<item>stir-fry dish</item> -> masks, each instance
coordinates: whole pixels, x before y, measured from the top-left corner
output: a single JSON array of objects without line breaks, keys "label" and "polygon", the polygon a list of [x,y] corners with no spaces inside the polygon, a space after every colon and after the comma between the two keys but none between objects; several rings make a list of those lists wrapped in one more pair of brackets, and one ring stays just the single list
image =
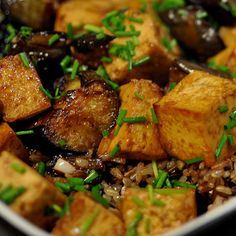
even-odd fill
[{"label": "stir-fry dish", "polygon": [[1,114],[0,133],[0,200],[29,221],[56,236],[65,235],[109,235],[126,236],[159,235],[174,229],[222,204],[236,194],[236,26],[236,0],[111,0],[107,1],[89,0],[48,1],[40,0],[9,1],[1,1],[0,50],[0,110]]}]

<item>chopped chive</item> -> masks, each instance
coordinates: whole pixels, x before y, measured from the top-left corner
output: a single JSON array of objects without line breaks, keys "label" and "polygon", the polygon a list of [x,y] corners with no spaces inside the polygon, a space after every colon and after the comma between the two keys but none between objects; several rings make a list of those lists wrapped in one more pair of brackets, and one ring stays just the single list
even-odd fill
[{"label": "chopped chive", "polygon": [[101,32],[102,33],[97,33],[96,35],[96,39],[99,40],[101,40],[105,38],[105,34]]},{"label": "chopped chive", "polygon": [[171,82],[169,86],[169,91],[173,90],[176,86],[176,82]]},{"label": "chopped chive", "polygon": [[231,120],[226,124],[224,126],[225,131],[226,130],[230,130],[236,126],[236,120]]},{"label": "chopped chive", "polygon": [[85,26],[84,24],[84,29],[90,32],[97,33],[103,33],[103,29],[95,25],[90,24],[86,24]]},{"label": "chopped chive", "polygon": [[84,65],[82,65],[79,67],[79,71],[87,71],[88,70],[88,66]]},{"label": "chopped chive", "polygon": [[76,77],[78,71],[79,65],[79,64],[78,60],[75,60],[72,67],[71,78],[71,80],[74,80]]},{"label": "chopped chive", "polygon": [[117,125],[115,128],[114,132],[114,136],[117,136],[120,130],[121,126]]},{"label": "chopped chive", "polygon": [[126,37],[139,36],[140,34],[140,32],[138,31],[116,31],[115,34],[116,37]]},{"label": "chopped chive", "polygon": [[23,64],[26,68],[29,68],[30,66],[30,64],[27,56],[25,52],[21,52],[20,54],[19,52],[19,56]]},{"label": "chopped chive", "polygon": [[196,13],[196,17],[197,19],[201,19],[207,17],[208,15],[208,14],[206,11],[202,10],[198,10]]},{"label": "chopped chive", "polygon": [[60,139],[57,143],[59,146],[63,148],[66,144],[66,141],[64,139]]},{"label": "chopped chive", "polygon": [[151,232],[151,222],[150,218],[146,218],[145,221],[145,233],[150,234]]},{"label": "chopped chive", "polygon": [[236,117],[236,110],[235,110],[231,112],[229,116],[232,120],[233,119]]},{"label": "chopped chive", "polygon": [[74,38],[73,27],[71,23],[67,24],[67,35],[69,39],[73,40]]},{"label": "chopped chive", "polygon": [[27,130],[23,131],[17,131],[16,134],[17,135],[19,136],[22,135],[34,134],[34,130]]},{"label": "chopped chive", "polygon": [[123,120],[125,117],[127,113],[127,110],[125,109],[120,109],[117,119],[116,123],[117,123],[118,126],[121,126],[123,124]]},{"label": "chopped chive", "polygon": [[94,170],[92,170],[89,174],[84,180],[85,183],[90,183],[95,179],[98,177],[98,173]]},{"label": "chopped chive", "polygon": [[73,196],[71,195],[70,195],[66,198],[63,208],[63,216],[69,212],[69,209],[71,204],[73,200]]},{"label": "chopped chive", "polygon": [[59,181],[55,182],[55,185],[61,192],[66,193],[64,192],[69,192],[70,190],[70,185],[68,183],[58,182]]},{"label": "chopped chive", "polygon": [[144,96],[140,95],[141,94],[137,91],[135,91],[134,94],[134,96],[141,100],[144,100]]},{"label": "chopped chive", "polygon": [[71,58],[69,55],[66,55],[62,60],[60,63],[60,65],[62,68],[64,72],[65,72],[68,65],[70,64]]},{"label": "chopped chive", "polygon": [[119,153],[120,149],[120,145],[118,144],[116,144],[113,148],[110,153],[110,157],[113,158]]},{"label": "chopped chive", "polygon": [[26,168],[20,164],[18,163],[12,163],[11,166],[11,168],[18,172],[22,174],[26,172]]},{"label": "chopped chive", "polygon": [[102,133],[103,138],[104,137],[108,137],[109,135],[109,131],[107,130],[103,130]]},{"label": "chopped chive", "polygon": [[21,26],[20,31],[21,36],[24,36],[22,37],[27,38],[31,37],[32,33],[32,28],[30,27],[25,26]]},{"label": "chopped chive", "polygon": [[54,214],[57,216],[62,217],[64,214],[63,208],[56,204],[53,204],[48,207],[50,208],[48,209],[53,210]]},{"label": "chopped chive", "polygon": [[176,186],[186,188],[196,189],[196,185],[195,185],[188,183],[182,182],[177,180],[173,180],[172,183],[174,187],[178,187]]},{"label": "chopped chive", "polygon": [[163,207],[166,205],[164,202],[159,199],[155,199],[157,198],[153,199],[152,204],[152,205],[156,206]]},{"label": "chopped chive", "polygon": [[133,202],[138,206],[143,208],[144,206],[145,208],[145,204],[143,200],[141,199],[139,199],[141,198],[137,196],[133,196],[132,199]]},{"label": "chopped chive", "polygon": [[107,199],[103,198],[100,193],[101,187],[101,185],[95,185],[97,186],[93,186],[91,190],[91,194],[94,199],[95,200],[102,205],[107,208],[110,206],[110,205]]},{"label": "chopped chive", "polygon": [[69,177],[71,178],[67,178],[67,181],[71,187],[74,187],[78,185],[84,185],[84,180],[82,178],[76,177]]},{"label": "chopped chive", "polygon": [[175,9],[177,8],[184,7],[185,5],[185,0],[166,0],[159,2],[160,1],[155,1],[154,4],[154,9],[158,12],[167,11],[171,9]]},{"label": "chopped chive", "polygon": [[188,16],[188,11],[184,9],[179,9],[178,11],[178,15],[181,15],[179,16],[184,17]]},{"label": "chopped chive", "polygon": [[214,70],[215,70],[225,73],[230,73],[230,70],[227,66],[218,64],[213,60],[210,60],[208,63],[208,67]]},{"label": "chopped chive", "polygon": [[59,87],[56,87],[54,98],[55,96],[55,98],[59,96]]},{"label": "chopped chive", "polygon": [[159,169],[158,174],[159,176],[155,185],[156,188],[162,188],[162,187],[166,180],[168,176],[168,173],[166,171],[160,170]]},{"label": "chopped chive", "polygon": [[136,228],[138,224],[143,218],[143,214],[139,212],[137,212],[134,217],[133,221],[129,224],[126,234],[126,236],[133,236],[137,235],[137,230]]},{"label": "chopped chive", "polygon": [[106,83],[114,90],[118,90],[119,89],[119,85],[116,83],[110,80],[105,80]]},{"label": "chopped chive", "polygon": [[42,86],[39,87],[39,88],[49,99],[53,99],[53,97],[49,91]]},{"label": "chopped chive", "polygon": [[158,124],[158,119],[156,114],[153,107],[152,109],[151,107],[150,111],[151,111],[152,120],[154,124]]},{"label": "chopped chive", "polygon": [[48,45],[51,46],[57,42],[60,38],[60,35],[59,34],[55,34],[53,35],[52,35],[48,41]]},{"label": "chopped chive", "polygon": [[112,58],[103,56],[101,59],[102,62],[105,63],[111,63],[112,62]]},{"label": "chopped chive", "polygon": [[37,170],[38,168],[38,172],[41,176],[45,176],[46,166],[45,162],[41,161],[38,163],[38,167]]},{"label": "chopped chive", "polygon": [[191,164],[198,163],[204,161],[204,158],[202,157],[197,157],[192,159],[186,160],[185,161],[186,164]]},{"label": "chopped chive", "polygon": [[228,134],[227,136],[229,145],[232,145],[230,146],[234,145],[234,136],[232,134]]},{"label": "chopped chive", "polygon": [[175,46],[176,46],[177,42],[175,39],[170,40],[169,38],[165,37],[164,36],[161,40],[162,43],[165,48],[170,52],[172,51]]},{"label": "chopped chive", "polygon": [[165,182],[166,187],[168,188],[172,188],[172,185],[168,177],[167,178]]},{"label": "chopped chive", "polygon": [[129,16],[127,17],[129,21],[141,24],[143,23],[143,20],[144,19],[135,17]]},{"label": "chopped chive", "polygon": [[230,109],[226,106],[223,105],[218,107],[218,111],[221,113],[224,113],[228,111]]},{"label": "chopped chive", "polygon": [[142,65],[146,63],[150,60],[150,56],[146,56],[137,61],[134,61],[132,64],[133,67],[137,67]]},{"label": "chopped chive", "polygon": [[169,189],[164,188],[160,189],[154,189],[154,192],[159,194],[166,195],[181,194],[186,193],[188,190],[188,188],[174,189],[175,188]]},{"label": "chopped chive", "polygon": [[154,196],[153,195],[153,186],[152,185],[148,185],[147,187],[148,193],[150,204],[152,204]]},{"label": "chopped chive", "polygon": [[9,205],[9,204],[13,203],[16,199],[18,197],[23,193],[26,191],[25,187],[21,186],[19,187],[7,187],[0,192],[0,200]]},{"label": "chopped chive", "polygon": [[91,214],[86,218],[84,222],[80,227],[80,234],[81,236],[85,236],[94,222],[95,222],[96,219],[99,215],[101,210],[98,208],[97,208],[91,213],[93,214]]},{"label": "chopped chive", "polygon": [[156,161],[152,161],[152,167],[155,179],[156,178],[157,180],[158,176],[158,170]]},{"label": "chopped chive", "polygon": [[146,118],[144,117],[124,117],[123,120],[124,123],[142,123],[146,122]]},{"label": "chopped chive", "polygon": [[86,190],[85,186],[83,185],[77,185],[73,187],[73,190],[80,192],[85,192]]}]

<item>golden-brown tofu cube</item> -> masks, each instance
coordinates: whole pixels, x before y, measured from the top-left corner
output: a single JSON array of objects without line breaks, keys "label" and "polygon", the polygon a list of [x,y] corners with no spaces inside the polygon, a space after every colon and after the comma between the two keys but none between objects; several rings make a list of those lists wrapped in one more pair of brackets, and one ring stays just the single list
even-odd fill
[{"label": "golden-brown tofu cube", "polygon": [[0,60],[0,99],[3,104],[3,119],[8,122],[12,122],[29,118],[49,108],[50,106],[50,101],[45,94],[42,93],[39,89],[40,86],[42,86],[41,82],[36,71],[31,64],[29,69],[23,64],[18,54],[14,56],[8,56]]},{"label": "golden-brown tofu cube", "polygon": [[[35,224],[41,227],[46,228],[51,224],[52,216],[45,215],[47,208],[52,204],[57,204],[61,206],[64,204],[65,196],[60,192],[50,183],[43,177],[41,176],[34,170],[19,159],[13,155],[5,151],[0,154],[0,185],[2,189],[8,186],[17,187],[22,187],[26,190],[9,205],[12,209],[25,218]],[[24,171],[17,171],[17,166]]]},{"label": "golden-brown tofu cube", "polygon": [[[141,79],[140,78],[153,80],[162,85],[166,83],[168,79],[169,68],[174,57],[179,54],[178,46],[174,46],[172,50],[168,51],[163,45],[163,39],[168,40],[169,36],[162,26],[157,21],[151,14],[147,13],[142,13],[129,10],[125,15],[128,17],[133,17],[141,19],[144,23],[138,23],[132,22],[126,19],[124,24],[128,30],[131,25],[141,34],[137,38],[138,41],[134,50],[135,54],[132,58],[133,62],[138,61],[148,56],[150,57],[150,60],[143,64],[133,68],[132,70],[129,70],[128,65],[128,61],[123,59],[120,57],[115,55],[111,55],[112,62],[108,64],[104,64],[104,66],[111,80],[112,80],[118,83],[124,83],[128,81],[133,78]],[[126,45],[128,41],[132,41],[132,38],[124,37],[118,37],[110,42],[110,46],[117,44],[122,45]]]},{"label": "golden-brown tofu cube", "polygon": [[[236,102],[236,85],[233,80],[214,76],[204,72],[196,71],[187,76],[171,91],[161,99],[161,101],[154,105],[159,121],[160,140],[163,147],[170,155],[182,160],[192,159],[199,156],[204,158],[207,166],[211,166],[215,163],[217,159],[221,160],[230,157],[235,150],[236,146],[228,143],[225,135],[232,134],[235,139],[236,135],[236,129],[224,130],[224,125],[230,121],[229,114],[236,109],[235,100]],[[220,112],[218,108],[225,105],[229,110],[225,112]]]},{"label": "golden-brown tofu cube", "polygon": [[[115,146],[118,144],[120,145],[120,150],[119,155],[123,155],[130,159],[149,160],[157,159],[161,159],[166,157],[166,155],[160,144],[159,138],[158,127],[153,121],[151,110],[153,108],[153,104],[157,102],[161,99],[162,95],[159,86],[150,81],[146,80],[132,80],[128,84],[121,86],[120,89],[121,109],[127,110],[126,117],[145,117],[147,122],[137,123],[123,123],[117,135],[115,137],[114,133],[117,128],[116,126],[112,132],[108,137],[104,137],[100,143],[98,151],[98,155],[102,156],[111,153]],[[137,94],[141,96],[141,98],[134,95]]]},{"label": "golden-brown tofu cube", "polygon": [[130,0],[115,0],[103,1],[91,0],[87,1],[81,0],[74,0],[72,1],[67,1],[61,4],[60,5],[57,11],[55,25],[55,31],[62,31],[66,32],[67,26],[70,22],[74,28],[75,28],[81,24],[88,24],[101,25],[103,17],[110,11],[126,7],[130,7],[134,9],[140,9],[140,1],[138,0],[128,1]]},{"label": "golden-brown tofu cube", "polygon": [[119,217],[114,214],[109,210],[105,208],[91,199],[85,194],[80,192],[75,194],[70,209],[69,213],[59,220],[53,230],[53,235],[58,236],[63,236],[65,235],[70,236],[81,235],[85,235],[83,224],[92,218],[91,223],[86,232],[86,235],[96,236],[105,235],[124,236],[124,227],[123,223]]},{"label": "golden-brown tofu cube", "polygon": [[124,194],[124,198],[121,205],[121,210],[125,224],[127,230],[129,226],[134,219],[136,214],[139,213],[142,217],[136,228],[137,232],[137,235],[141,236],[148,235],[160,235],[170,230],[180,226],[184,223],[196,217],[196,209],[195,190],[189,189],[162,189],[154,190],[154,192],[151,200],[149,195],[147,189],[135,188],[126,189]]},{"label": "golden-brown tofu cube", "polygon": [[0,152],[5,151],[7,151],[15,155],[21,159],[25,159],[28,155],[26,150],[23,144],[19,138],[17,137],[15,133],[7,123],[0,123]]}]

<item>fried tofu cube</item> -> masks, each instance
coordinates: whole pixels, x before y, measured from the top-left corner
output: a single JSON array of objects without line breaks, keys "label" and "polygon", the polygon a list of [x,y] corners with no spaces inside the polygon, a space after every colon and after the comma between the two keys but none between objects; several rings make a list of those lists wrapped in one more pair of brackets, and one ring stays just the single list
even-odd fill
[{"label": "fried tofu cube", "polygon": [[45,94],[42,93],[39,89],[40,86],[42,86],[41,82],[36,71],[31,64],[29,69],[23,64],[18,54],[14,56],[8,56],[0,60],[0,99],[3,104],[3,119],[8,122],[12,122],[26,119],[38,114],[43,111],[47,109],[51,106],[50,101]]},{"label": "fried tofu cube", "polygon": [[5,151],[7,151],[15,155],[21,159],[25,159],[28,155],[26,149],[21,141],[16,135],[15,133],[8,124],[3,122],[4,123],[0,123],[0,152]]},{"label": "fried tofu cube", "polygon": [[71,23],[74,28],[78,27],[78,25],[85,24],[92,24],[101,26],[102,20],[108,12],[116,9],[120,9],[126,7],[130,7],[133,9],[140,9],[140,1],[138,0],[128,1],[130,0],[115,0],[103,1],[91,0],[87,1],[81,0],[74,0],[72,1],[67,1],[61,4],[60,5],[57,11],[55,23],[55,31],[61,31],[66,32],[68,24]]},{"label": "fried tofu cube", "polygon": [[[170,230],[180,226],[190,220],[196,217],[197,213],[195,194],[195,190],[191,189],[158,189],[154,190],[153,196],[153,201],[151,202],[147,189],[135,188],[126,189],[124,194],[124,198],[121,204],[121,210],[125,225],[127,230],[130,224],[132,223],[137,213],[141,213],[142,217],[136,228],[137,232],[137,235],[141,236],[148,235],[160,235]],[[156,204],[152,203],[156,201]]]},{"label": "fried tofu cube", "polygon": [[[223,141],[223,147],[221,150],[220,143],[226,134],[232,134],[235,139],[236,135],[236,129],[224,130],[224,125],[230,121],[229,114],[236,109],[235,103],[236,99],[236,84],[233,80],[214,76],[204,72],[196,71],[186,76],[176,87],[165,96],[158,103],[154,105],[159,121],[160,140],[163,147],[170,155],[184,161],[198,157],[203,157],[207,166],[211,166],[216,163],[217,159],[220,160],[230,157],[236,149],[236,145],[230,145],[227,140]],[[218,108],[225,105],[229,110],[225,112],[220,112]]]},{"label": "fried tofu cube", "polygon": [[[136,45],[134,50],[135,54],[132,58],[133,61],[136,62],[146,57],[151,57],[146,63],[132,68],[132,70],[129,70],[128,65],[128,61],[116,55],[111,55],[112,62],[108,64],[104,63],[104,66],[111,80],[116,82],[122,84],[134,78],[140,79],[140,78],[152,80],[156,82],[160,85],[166,84],[168,80],[169,70],[171,63],[176,56],[180,54],[177,46],[174,46],[172,50],[169,52],[163,44],[162,40],[170,40],[170,37],[163,27],[157,21],[152,14],[136,12],[131,10],[124,14],[128,17],[132,17],[141,19],[144,23],[137,23],[130,21],[126,19],[124,24],[128,30],[131,26],[135,27],[135,31],[140,32],[140,34],[137,38],[137,44],[134,40],[133,44]],[[122,37],[118,37],[110,42],[110,49],[114,45],[126,45],[128,40],[132,42],[132,38]]]},{"label": "fried tofu cube", "polygon": [[[137,123],[123,123],[117,135],[115,137],[114,133],[118,127],[115,127],[112,133],[108,137],[104,137],[100,143],[98,151],[98,155],[103,156],[111,153],[115,146],[118,144],[120,145],[120,150],[119,155],[124,156],[130,159],[146,160],[161,159],[166,157],[166,154],[160,145],[158,129],[157,125],[153,121],[151,110],[153,108],[153,104],[157,102],[161,99],[162,95],[161,91],[159,86],[150,81],[146,80],[137,80],[133,79],[127,84],[120,87],[121,110],[122,109],[127,111],[126,117],[145,117],[147,122]],[[137,97],[137,94],[142,97]]]},{"label": "fried tofu cube", "polygon": [[[1,167],[0,176],[0,190],[8,186],[17,187],[22,187],[26,190],[12,202],[9,206],[16,212],[20,215],[38,226],[43,228],[47,228],[52,222],[52,216],[45,215],[47,208],[52,204],[57,204],[63,207],[65,196],[53,185],[40,175],[34,170],[26,164],[16,157],[8,152],[5,151],[0,154],[0,169]],[[19,171],[13,166],[18,166],[25,171]]]},{"label": "fried tofu cube", "polygon": [[119,217],[114,214],[109,210],[104,208],[103,206],[98,203],[94,202],[91,198],[84,193],[79,192],[74,195],[73,201],[71,204],[69,213],[59,220],[53,230],[53,235],[58,236],[62,236],[66,235],[68,236],[81,235],[85,235],[85,233],[83,230],[83,224],[92,218],[92,222],[86,233],[86,235],[96,236],[105,235],[124,236],[124,227],[123,223]]}]

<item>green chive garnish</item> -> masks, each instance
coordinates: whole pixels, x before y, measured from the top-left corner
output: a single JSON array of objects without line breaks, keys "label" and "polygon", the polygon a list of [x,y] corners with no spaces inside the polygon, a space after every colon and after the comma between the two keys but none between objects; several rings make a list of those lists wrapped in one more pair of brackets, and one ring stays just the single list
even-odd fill
[{"label": "green chive garnish", "polygon": [[166,171],[160,170],[158,172],[158,177],[157,181],[155,185],[156,188],[162,188],[162,187],[166,180],[168,176],[168,173]]},{"label": "green chive garnish", "polygon": [[132,65],[133,67],[137,67],[142,65],[146,63],[150,60],[150,56],[146,56],[137,61],[133,61]]},{"label": "green chive garnish", "polygon": [[144,96],[140,95],[141,94],[137,91],[135,91],[134,94],[134,96],[141,100],[144,100]]},{"label": "green chive garnish", "polygon": [[145,208],[145,204],[143,200],[141,199],[139,199],[141,198],[137,196],[133,196],[132,199],[133,202],[138,206],[143,208],[144,206]]},{"label": "green chive garnish", "polygon": [[23,131],[17,131],[16,134],[17,135],[19,136],[22,135],[34,134],[34,130],[27,130]]},{"label": "green chive garnish", "polygon": [[55,216],[63,217],[64,216],[64,212],[63,208],[56,204],[53,204],[49,206],[49,209],[53,211],[53,214],[57,215]]},{"label": "green chive garnish", "polygon": [[223,105],[218,107],[218,111],[221,113],[222,113],[226,112],[230,109],[226,106]]},{"label": "green chive garnish", "polygon": [[97,207],[87,219],[86,218],[84,222],[80,227],[80,235],[82,236],[86,235],[92,225],[96,219],[99,215],[100,213],[100,209],[98,208]]},{"label": "green chive garnish", "polygon": [[161,39],[161,41],[163,45],[167,50],[167,51],[171,52],[176,45],[177,43],[178,42],[174,39],[171,40],[166,37],[165,37]]},{"label": "green chive garnish", "polygon": [[12,163],[11,166],[11,168],[18,172],[22,174],[26,172],[26,168],[20,164],[18,163]]},{"label": "green chive garnish", "polygon": [[136,37],[140,35],[140,32],[138,31],[116,31],[115,34],[116,37],[131,37],[136,36]]},{"label": "green chive garnish", "polygon": [[64,139],[60,139],[57,143],[59,146],[63,148],[64,146],[65,148],[66,142]]},{"label": "green chive garnish", "polygon": [[151,222],[150,218],[146,218],[145,221],[145,233],[150,234],[151,232]]},{"label": "green chive garnish", "polygon": [[103,138],[104,137],[108,137],[109,135],[109,131],[107,130],[103,130],[102,133]]},{"label": "green chive garnish", "polygon": [[9,205],[9,204],[13,203],[16,199],[18,197],[23,193],[26,191],[25,187],[22,186],[18,187],[13,187],[9,186],[0,191],[0,200]]},{"label": "green chive garnish", "polygon": [[72,67],[71,80],[74,80],[76,77],[78,71],[79,65],[79,64],[78,60],[75,60]]},{"label": "green chive garnish", "polygon": [[38,172],[41,176],[45,176],[46,166],[45,162],[41,161],[38,163],[38,167],[37,170],[38,168]]},{"label": "green chive garnish", "polygon": [[157,180],[158,176],[158,170],[156,161],[152,161],[152,167],[155,179],[156,178]]},{"label": "green chive garnish", "polygon": [[154,196],[153,195],[153,186],[152,185],[148,185],[147,187],[148,193],[150,204],[152,204]]},{"label": "green chive garnish", "polygon": [[154,108],[151,108],[150,111],[151,111],[152,121],[154,124],[158,124],[158,119],[156,114]]},{"label": "green chive garnish", "polygon": [[191,164],[198,163],[204,161],[204,158],[202,157],[197,157],[192,159],[186,160],[185,161],[186,164]]},{"label": "green chive garnish", "polygon": [[140,24],[144,23],[143,22],[143,20],[144,19],[135,17],[129,16],[127,17],[129,21],[134,22]]},{"label": "green chive garnish", "polygon": [[48,45],[51,46],[57,42],[60,38],[60,35],[59,34],[55,34],[53,35],[52,35],[48,41]]},{"label": "green chive garnish", "polygon": [[55,181],[55,185],[61,192],[65,193],[66,192],[70,192],[70,185],[68,183],[56,182]]},{"label": "green chive garnish", "polygon": [[107,199],[103,198],[100,193],[101,187],[101,185],[95,185],[97,186],[93,186],[91,190],[91,194],[95,201],[96,201],[105,207],[108,208],[110,205]]},{"label": "green chive garnish", "polygon": [[90,183],[95,179],[98,177],[98,173],[94,170],[92,170],[89,174],[84,180],[85,183]]},{"label": "green chive garnish", "polygon": [[111,63],[112,62],[112,58],[103,56],[101,59],[102,62],[105,63]]},{"label": "green chive garnish", "polygon": [[224,146],[226,143],[228,138],[227,134],[223,134],[220,139],[218,146],[215,153],[216,159],[219,160],[221,154]]},{"label": "green chive garnish", "polygon": [[120,130],[121,126],[117,125],[116,126],[114,132],[114,136],[117,136]]},{"label": "green chive garnish", "polygon": [[234,136],[232,134],[228,134],[227,136],[229,145],[232,145],[230,146],[234,145]]},{"label": "green chive garnish", "polygon": [[74,38],[73,27],[71,23],[67,24],[67,35],[69,39],[73,40]]},{"label": "green chive garnish", "polygon": [[236,126],[236,120],[231,120],[226,124],[224,126],[225,131],[226,130],[230,130]]},{"label": "green chive garnish", "polygon": [[42,86],[39,87],[39,88],[49,99],[53,99],[53,97],[49,91]]},{"label": "green chive garnish", "polygon": [[182,7],[186,6],[185,5],[185,0],[164,0],[160,2],[159,1],[155,1],[154,4],[154,9],[159,12],[166,11],[171,10],[169,9],[174,9]]},{"label": "green chive garnish", "polygon": [[97,33],[103,33],[103,29],[95,25],[90,24],[86,24],[85,26],[84,24],[84,29],[90,32]]},{"label": "green chive garnish", "polygon": [[176,86],[176,82],[171,82],[169,86],[169,91],[173,90]]},{"label": "green chive garnish", "polygon": [[132,236],[137,235],[137,230],[136,228],[138,224],[143,218],[143,214],[139,212],[137,212],[134,217],[133,221],[129,224],[126,234],[126,236]]},{"label": "green chive garnish", "polygon": [[165,186],[168,188],[172,188],[172,185],[168,177],[167,178],[165,182]]},{"label": "green chive garnish", "polygon": [[127,110],[125,109],[120,109],[117,119],[116,123],[117,123],[118,126],[121,126],[123,124],[123,120],[125,117],[127,113]]},{"label": "green chive garnish", "polygon": [[166,204],[162,201],[159,199],[155,199],[157,198],[153,199],[152,204],[152,205],[160,207],[164,207]]},{"label": "green chive garnish", "polygon": [[77,186],[78,185],[84,185],[84,180],[82,178],[76,177],[69,177],[71,178],[67,178],[67,180],[70,186],[73,187]]},{"label": "green chive garnish", "polygon": [[174,187],[180,187],[187,188],[196,189],[196,185],[195,185],[188,183],[182,182],[177,180],[173,180],[172,183]]},{"label": "green chive garnish", "polygon": [[116,144],[113,148],[111,152],[110,153],[110,157],[113,158],[119,153],[120,149],[120,145],[118,144]]},{"label": "green chive garnish", "polygon": [[124,123],[142,123],[146,122],[146,118],[144,117],[124,117],[123,120]]},{"label": "green chive garnish", "polygon": [[19,52],[19,56],[23,64],[26,68],[29,68],[30,66],[30,64],[27,56],[25,52],[21,52],[20,54]]},{"label": "green chive garnish", "polygon": [[235,110],[231,112],[229,116],[232,120],[233,119],[236,117],[236,110]]},{"label": "green chive garnish", "polygon": [[186,193],[188,190],[188,188],[174,189],[169,189],[163,188],[161,189],[154,189],[154,192],[159,194],[166,195],[181,194]]},{"label": "green chive garnish", "polygon": [[64,72],[65,72],[68,65],[70,64],[71,58],[69,55],[66,55],[62,60],[60,63],[60,65],[62,68]]},{"label": "green chive garnish", "polygon": [[208,15],[208,14],[206,11],[202,10],[198,10],[196,13],[196,17],[197,19],[201,19],[207,17]]},{"label": "green chive garnish", "polygon": [[27,38],[31,37],[32,33],[32,28],[31,27],[23,26],[20,28],[20,33],[22,37]]}]

